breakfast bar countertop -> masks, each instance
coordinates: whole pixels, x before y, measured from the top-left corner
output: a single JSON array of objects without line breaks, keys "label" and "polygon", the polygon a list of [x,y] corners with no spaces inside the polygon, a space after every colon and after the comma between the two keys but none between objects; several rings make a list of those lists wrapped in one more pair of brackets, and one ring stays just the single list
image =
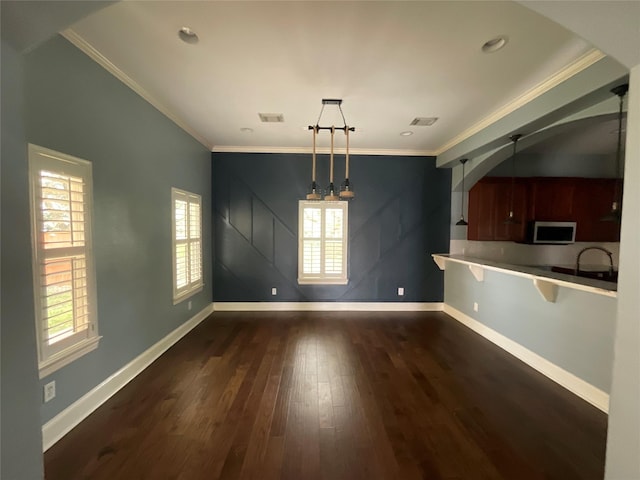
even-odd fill
[{"label": "breakfast bar countertop", "polygon": [[[540,291],[540,286],[559,286],[576,289],[613,297],[617,297],[617,283],[552,271],[551,266],[543,265],[521,265],[504,263],[464,255],[448,254],[432,254],[433,259],[440,269],[445,270],[447,261],[466,264],[478,281],[482,281],[484,270],[498,271],[504,273],[531,278]],[[547,301],[552,301],[541,291]]]}]

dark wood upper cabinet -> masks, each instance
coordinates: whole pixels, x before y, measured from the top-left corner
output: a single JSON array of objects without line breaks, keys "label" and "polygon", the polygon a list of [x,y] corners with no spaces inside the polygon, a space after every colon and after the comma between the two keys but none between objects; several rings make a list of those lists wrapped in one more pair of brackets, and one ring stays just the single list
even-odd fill
[{"label": "dark wood upper cabinet", "polygon": [[601,218],[610,212],[615,193],[616,179],[578,179],[574,198],[575,208],[575,219],[577,223],[576,234],[576,241],[593,241],[604,242],[611,241],[615,242],[619,241],[620,223],[602,221]]},{"label": "dark wood upper cabinet", "polygon": [[574,197],[576,192],[576,178],[533,178],[530,182],[530,208],[528,218],[540,221],[571,221],[575,215]]},{"label": "dark wood upper cabinet", "polygon": [[512,224],[505,223],[508,217],[511,206],[512,184],[510,178],[498,177],[489,177],[477,183],[469,192],[468,239],[473,240],[490,240],[523,241],[525,237],[527,206],[527,185],[518,177],[513,186],[513,205],[514,217],[518,223]]},{"label": "dark wood upper cabinet", "polygon": [[510,210],[512,189],[511,178],[499,177],[485,177],[469,190],[468,240],[525,241],[527,223],[531,221],[577,221],[576,241],[619,242],[619,223],[603,222],[599,220],[610,211],[614,195],[615,179],[560,178],[548,177],[516,178],[513,190],[513,202],[515,219],[520,223],[514,224],[504,224]]}]

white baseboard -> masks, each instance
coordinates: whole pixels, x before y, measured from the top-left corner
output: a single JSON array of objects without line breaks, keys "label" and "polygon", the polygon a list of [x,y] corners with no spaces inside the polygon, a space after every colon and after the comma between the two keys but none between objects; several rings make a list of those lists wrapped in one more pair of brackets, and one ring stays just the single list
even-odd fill
[{"label": "white baseboard", "polygon": [[447,304],[444,304],[444,312],[451,316],[458,321],[541,373],[604,412],[608,414],[609,406],[609,395],[605,392],[574,375],[516,342],[506,337],[478,321]]},{"label": "white baseboard", "polygon": [[438,302],[214,302],[214,311],[399,311],[442,311],[444,303]]},{"label": "white baseboard", "polygon": [[43,451],[46,451],[78,424],[127,384],[174,344],[205,319],[213,312],[213,304],[210,304],[130,362],[117,371],[42,426],[43,444]]}]

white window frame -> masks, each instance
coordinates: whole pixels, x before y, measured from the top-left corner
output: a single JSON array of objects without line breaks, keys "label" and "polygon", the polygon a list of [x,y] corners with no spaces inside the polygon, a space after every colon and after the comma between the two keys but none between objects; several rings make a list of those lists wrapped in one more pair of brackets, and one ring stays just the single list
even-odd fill
[{"label": "white window frame", "polygon": [[[204,289],[203,276],[202,211],[202,199],[200,195],[172,187],[171,192],[172,236],[173,293],[173,305],[179,303]],[[186,202],[186,238],[178,239],[176,234],[177,230],[176,201]],[[186,246],[186,271],[187,283],[178,287],[177,248],[182,245]],[[193,226],[192,211],[192,205],[198,205],[198,224]],[[192,261],[192,256],[195,252],[197,256],[196,265]],[[197,278],[192,278],[192,270],[196,270]],[[192,236],[194,226],[197,231],[197,236]]]},{"label": "white window frame", "polygon": [[[299,207],[298,230],[298,284],[311,284],[344,285],[348,284],[348,201],[313,201],[299,200]],[[342,252],[342,260],[341,273],[337,274],[325,273],[325,257],[327,241],[325,234],[325,227],[326,211],[329,209],[341,209],[343,213]],[[304,245],[305,240],[310,241],[320,241],[321,247],[320,273],[308,273],[304,271],[304,263],[303,259]],[[320,237],[304,238],[304,211],[308,208],[321,209],[321,232]]]},{"label": "white window frame", "polygon": [[[43,378],[97,348],[99,343],[97,308],[96,280],[93,250],[92,224],[93,206],[92,164],[85,160],[32,144],[28,144],[31,229],[35,318],[38,346],[39,377]],[[81,214],[70,213],[71,222],[82,225],[84,237],[84,245],[45,248],[43,207],[41,183],[41,171],[47,171],[57,175],[81,178],[83,199]],[[84,267],[72,267],[71,294],[73,329],[60,339],[54,342],[49,342],[49,322],[46,326],[46,288],[45,262],[63,258],[68,261],[84,261]],[[84,310],[86,302],[86,315],[79,315],[80,310]],[[79,317],[86,318],[79,328]]]}]

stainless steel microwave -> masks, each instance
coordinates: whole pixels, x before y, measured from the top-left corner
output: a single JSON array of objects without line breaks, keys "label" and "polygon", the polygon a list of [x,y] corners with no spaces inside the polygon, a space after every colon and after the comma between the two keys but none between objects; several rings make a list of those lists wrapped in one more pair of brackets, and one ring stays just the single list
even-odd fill
[{"label": "stainless steel microwave", "polygon": [[528,242],[535,244],[570,244],[575,242],[576,226],[576,222],[557,222],[535,221],[529,223],[527,231]]}]

